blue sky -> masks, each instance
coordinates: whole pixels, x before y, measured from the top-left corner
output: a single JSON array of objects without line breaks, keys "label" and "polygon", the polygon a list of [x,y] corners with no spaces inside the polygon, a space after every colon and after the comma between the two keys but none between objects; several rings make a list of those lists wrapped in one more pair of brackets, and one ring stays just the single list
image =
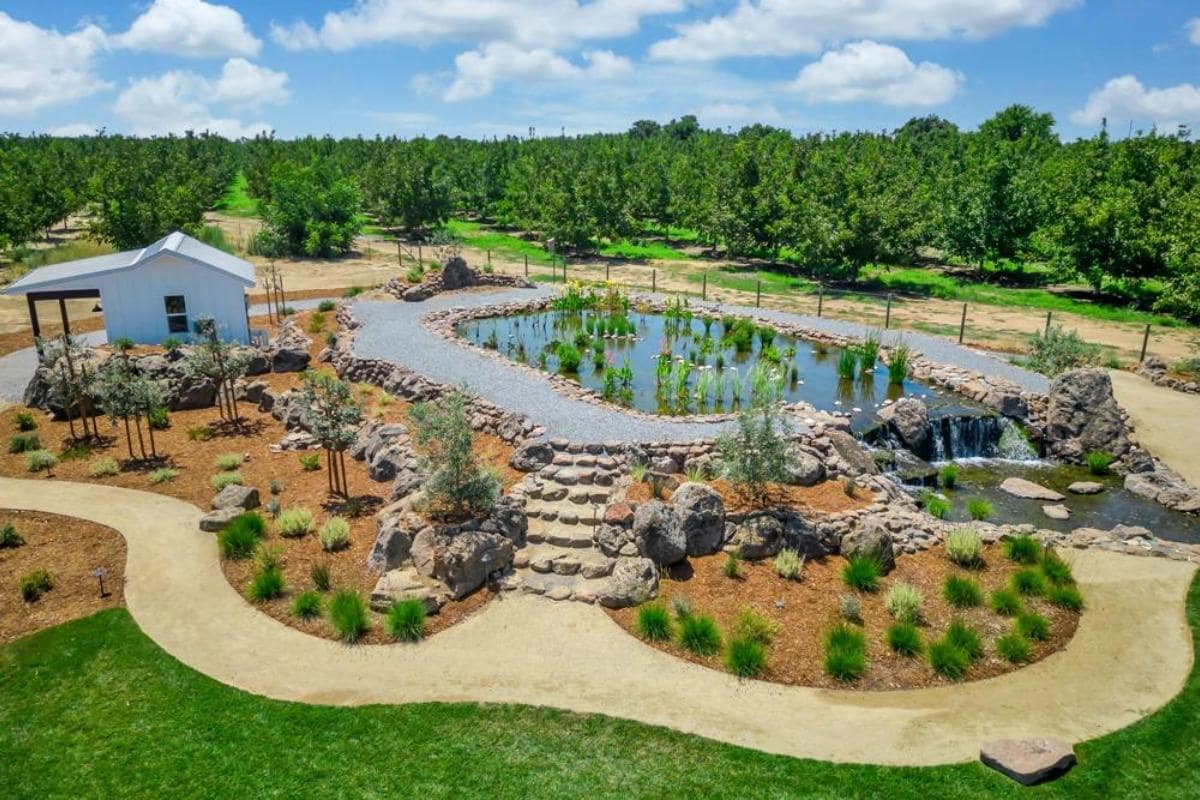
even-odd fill
[{"label": "blue sky", "polygon": [[279,135],[459,134],[476,138],[527,132],[532,125],[540,135],[622,130],[638,118],[666,119],[693,112],[707,128],[764,122],[798,131],[894,128],[912,116],[934,113],[971,128],[1002,106],[1019,101],[1054,114],[1064,138],[1091,135],[1106,117],[1113,132],[1186,124],[1200,131],[1200,2],[1177,0],[533,0],[148,0],[116,3],[0,0],[0,130],[72,133],[96,129],[147,135],[207,128],[233,137],[271,128]]}]

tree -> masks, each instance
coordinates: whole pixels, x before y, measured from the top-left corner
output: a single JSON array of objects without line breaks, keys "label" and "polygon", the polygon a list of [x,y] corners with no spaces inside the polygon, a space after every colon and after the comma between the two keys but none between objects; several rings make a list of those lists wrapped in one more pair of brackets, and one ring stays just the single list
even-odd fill
[{"label": "tree", "polygon": [[152,424],[147,424],[150,449],[148,454],[141,421],[163,405],[163,393],[158,383],[137,372],[124,353],[110,359],[100,368],[96,383],[96,389],[101,407],[115,425],[119,419],[124,425],[128,452],[131,460],[136,458],[132,443],[134,430],[136,432],[141,460],[158,457]]},{"label": "tree", "polygon": [[771,395],[758,398],[739,413],[737,432],[722,434],[717,441],[725,475],[753,498],[760,501],[765,498],[769,484],[787,480],[790,461],[789,443],[785,430],[785,424],[781,418],[779,401],[774,393],[767,393]]},{"label": "tree", "polygon": [[263,210],[265,227],[256,236],[251,249],[268,256],[300,255],[327,257],[344,254],[351,249],[363,223],[361,212],[361,197],[357,184],[352,178],[340,176],[335,168],[326,162],[318,162],[306,167],[285,161],[274,168],[270,183],[270,195]]},{"label": "tree", "polygon": [[500,493],[500,483],[495,473],[481,465],[473,445],[472,432],[466,410],[465,392],[456,389],[434,401],[417,404],[411,411],[415,442],[425,450],[420,460],[420,470],[424,477],[423,489],[427,503],[436,513],[454,516],[490,513]]},{"label": "tree", "polygon": [[312,434],[326,452],[330,492],[344,497],[348,495],[348,485],[345,469],[344,451],[353,444],[363,417],[362,408],[354,398],[350,385],[328,372],[317,372],[309,370],[303,374],[303,380],[296,401],[311,429]]},{"label": "tree", "polygon": [[221,419],[230,422],[240,430],[241,420],[237,405],[235,382],[247,373],[251,355],[231,342],[221,341],[215,320],[207,316],[199,316],[194,324],[197,341],[183,364],[184,373],[193,378],[210,380],[216,388],[216,399]]},{"label": "tree", "polygon": [[442,226],[447,220],[452,209],[451,192],[448,182],[441,175],[437,160],[433,157],[430,144],[423,139],[401,148],[393,149],[373,173],[367,186],[371,202],[382,221],[398,225],[410,231]]},{"label": "tree", "polygon": [[77,439],[74,421],[75,413],[79,414],[84,440],[98,435],[94,419],[95,414],[92,394],[94,389],[95,373],[88,363],[88,351],[82,340],[64,333],[54,340],[39,342],[41,349],[41,361],[48,369],[46,375],[50,382],[51,396],[63,409],[67,417],[72,439]]}]

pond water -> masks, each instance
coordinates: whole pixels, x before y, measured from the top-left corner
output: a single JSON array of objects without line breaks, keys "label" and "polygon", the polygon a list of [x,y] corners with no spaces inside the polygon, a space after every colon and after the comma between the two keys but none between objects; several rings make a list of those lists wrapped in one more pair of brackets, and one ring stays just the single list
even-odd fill
[{"label": "pond water", "polygon": [[821,410],[847,412],[856,431],[868,427],[882,402],[911,394],[924,399],[933,417],[945,414],[980,414],[983,410],[960,396],[908,378],[901,384],[890,383],[887,368],[880,360],[873,369],[855,368],[852,380],[839,376],[839,361],[844,358],[842,350],[768,330],[762,334],[743,320],[637,312],[619,314],[551,310],[517,315],[478,319],[459,324],[456,332],[476,345],[493,349],[511,359],[563,375],[617,403],[646,413],[669,415],[734,412],[750,401],[756,384],[773,383],[787,402],[806,402]]}]

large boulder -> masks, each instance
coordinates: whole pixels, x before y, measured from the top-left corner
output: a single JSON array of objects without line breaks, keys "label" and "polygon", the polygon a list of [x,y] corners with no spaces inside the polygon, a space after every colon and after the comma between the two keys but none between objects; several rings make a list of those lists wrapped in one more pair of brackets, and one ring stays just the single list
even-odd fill
[{"label": "large boulder", "polygon": [[554,451],[547,441],[541,440],[528,440],[514,450],[509,460],[509,465],[514,469],[525,472],[534,472],[550,464],[554,457]]},{"label": "large boulder", "polygon": [[685,542],[687,556],[706,555],[715,552],[720,548],[724,532],[725,517],[723,501],[718,493],[703,483],[687,482],[681,485],[672,496],[671,503]]},{"label": "large boulder", "polygon": [[393,603],[408,600],[419,600],[424,606],[427,613],[438,613],[446,598],[445,590],[433,581],[420,575],[411,568],[390,569],[381,576],[370,594],[370,604],[371,608],[382,613],[387,611]]},{"label": "large boulder", "polygon": [[609,577],[602,581],[600,588],[596,592],[596,600],[600,605],[610,608],[620,608],[637,605],[652,599],[657,595],[658,581],[658,571],[653,561],[647,558],[617,558]]},{"label": "large boulder", "polygon": [[372,571],[386,571],[395,569],[407,562],[410,556],[414,539],[421,531],[430,526],[419,514],[389,506],[377,516],[377,535],[368,559],[368,569]]},{"label": "large boulder", "polygon": [[999,487],[1002,491],[1019,498],[1057,502],[1065,499],[1062,494],[1052,489],[1022,478],[1013,476],[1005,479]]},{"label": "large boulder", "polygon": [[528,525],[528,519],[526,515],[524,502],[516,497],[506,495],[498,498],[489,516],[488,523],[495,528],[495,532],[507,537],[517,548],[525,546]]},{"label": "large boulder", "polygon": [[200,377],[185,377],[172,383],[166,394],[168,406],[172,411],[190,410],[211,407],[216,402],[217,388],[211,379]]},{"label": "large boulder", "polygon": [[512,542],[502,535],[481,531],[464,531],[453,534],[430,527],[423,530],[414,538],[411,551],[414,565],[419,574],[444,582],[453,598],[460,599],[481,587],[492,573],[508,568],[513,561],[514,551]]},{"label": "large boulder", "polygon": [[829,441],[848,474],[856,475],[863,474],[877,474],[879,470],[870,452],[853,436],[847,432],[835,429],[830,429],[823,435]]},{"label": "large boulder", "polygon": [[840,550],[842,555],[848,558],[873,557],[880,565],[883,573],[887,575],[895,566],[894,544],[892,536],[884,520],[874,517],[868,517],[860,523],[859,527],[842,538]]},{"label": "large boulder", "polygon": [[449,290],[458,289],[474,285],[478,282],[479,273],[469,268],[463,257],[456,256],[448,259],[441,271],[441,282],[444,289]]},{"label": "large boulder", "polygon": [[633,538],[640,554],[661,565],[671,565],[684,559],[687,554],[687,541],[673,508],[657,500],[652,500],[639,506],[634,516],[632,527]]},{"label": "large boulder", "polygon": [[1111,380],[1106,371],[1097,369],[1076,369],[1061,374],[1051,383],[1046,410],[1045,440],[1051,452],[1060,457],[1077,461],[1090,451],[1106,451],[1120,458],[1129,451],[1130,445],[1120,409],[1113,395]]},{"label": "large boulder", "polygon": [[989,742],[981,746],[980,757],[983,764],[1024,785],[1035,785],[1056,779],[1071,769],[1077,761],[1071,745],[1065,742],[1047,739],[1008,739]]},{"label": "large boulder", "polygon": [[729,541],[729,549],[735,549],[742,558],[754,560],[776,555],[783,548],[785,541],[785,526],[774,512],[768,510],[752,513],[736,526]]},{"label": "large boulder", "polygon": [[210,532],[219,532],[234,519],[245,511],[239,507],[232,507],[212,511],[202,516],[199,522],[199,527],[201,531]]},{"label": "large boulder", "polygon": [[311,339],[302,333],[294,320],[288,319],[283,323],[279,335],[272,344],[270,352],[271,368],[274,372],[285,372],[302,371],[308,368],[312,358],[307,348],[313,343]]},{"label": "large boulder", "polygon": [[213,499],[212,506],[213,510],[232,509],[248,510],[256,508],[260,505],[259,491],[255,488],[241,485],[230,485],[223,488]]},{"label": "large boulder", "polygon": [[931,446],[932,434],[928,412],[924,402],[914,397],[903,397],[895,402],[884,406],[877,412],[878,418],[884,422],[906,448],[923,457],[927,457]]},{"label": "large boulder", "polygon": [[787,466],[789,484],[807,487],[816,485],[825,479],[826,474],[823,462],[812,454],[795,447],[790,454]]}]

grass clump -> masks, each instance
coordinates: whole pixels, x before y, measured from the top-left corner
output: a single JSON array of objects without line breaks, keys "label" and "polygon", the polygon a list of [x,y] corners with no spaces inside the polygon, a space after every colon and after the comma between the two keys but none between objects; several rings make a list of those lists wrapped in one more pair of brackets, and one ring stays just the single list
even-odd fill
[{"label": "grass clump", "polygon": [[892,651],[900,655],[911,657],[918,655],[923,648],[920,632],[914,623],[901,621],[893,624],[888,628],[886,635],[887,644]]},{"label": "grass clump", "polygon": [[842,618],[849,622],[857,622],[861,621],[861,603],[858,597],[852,594],[844,594],[839,599],[839,613]]},{"label": "grass clump", "polygon": [[218,544],[222,557],[231,560],[238,560],[248,558],[252,553],[265,532],[265,522],[261,516],[253,512],[247,512],[236,517],[227,524],[218,534]]},{"label": "grass clump", "polygon": [[939,639],[931,644],[928,652],[930,664],[935,672],[945,678],[956,681],[961,679],[969,668],[971,659],[967,653],[946,639]]},{"label": "grass clump", "polygon": [[296,617],[303,619],[311,619],[320,616],[321,612],[322,601],[320,593],[310,590],[298,594],[292,603],[291,614]]},{"label": "grass clump", "polygon": [[1070,611],[1077,612],[1082,611],[1085,606],[1084,600],[1078,588],[1074,585],[1053,585],[1046,591],[1046,599],[1052,604]]},{"label": "grass clump", "polygon": [[981,498],[970,498],[967,503],[967,507],[968,513],[973,520],[979,521],[986,520],[994,514],[994,506],[989,502]]},{"label": "grass clump", "polygon": [[953,463],[948,463],[941,467],[939,471],[939,479],[941,486],[947,489],[953,489],[956,487],[959,474],[959,469],[957,465]]},{"label": "grass clump", "polygon": [[269,564],[260,568],[253,578],[248,591],[249,598],[257,602],[264,602],[282,596],[284,589],[284,580],[282,570],[278,565]]},{"label": "grass clump", "polygon": [[669,612],[660,604],[654,603],[642,605],[638,610],[635,626],[639,636],[649,641],[665,641],[671,639],[673,632],[673,627]]},{"label": "grass clump", "polygon": [[221,472],[211,477],[210,482],[212,488],[218,492],[232,485],[242,485],[244,479],[239,471],[235,470],[233,471]]},{"label": "grass clump", "polygon": [[41,448],[40,436],[36,433],[20,433],[12,436],[9,441],[8,451],[13,454],[37,451]]},{"label": "grass clump", "polygon": [[980,584],[971,578],[959,575],[950,575],[945,580],[942,590],[943,598],[952,606],[956,608],[963,608],[976,607],[982,604],[983,594]]},{"label": "grass clump", "polygon": [[859,591],[874,592],[878,587],[882,568],[877,558],[869,555],[850,556],[842,571],[843,582],[849,587]]},{"label": "grass clump", "polygon": [[1103,476],[1109,474],[1111,464],[1115,461],[1115,457],[1110,453],[1103,451],[1094,450],[1086,453],[1084,461],[1092,475]]},{"label": "grass clump", "polygon": [[316,452],[312,453],[303,453],[298,456],[298,460],[303,470],[307,472],[317,471],[321,469],[320,460],[320,453]]},{"label": "grass clump", "polygon": [[43,569],[39,569],[28,573],[20,579],[20,588],[22,599],[29,603],[35,602],[54,587],[53,578],[49,572]]},{"label": "grass clump", "polygon": [[244,458],[243,454],[237,453],[225,453],[217,456],[214,462],[217,469],[223,471],[237,470],[244,462]]},{"label": "grass clump", "polygon": [[983,542],[980,533],[973,529],[955,529],[948,534],[945,541],[945,546],[948,558],[957,565],[966,568],[978,568],[982,563]]},{"label": "grass clump", "polygon": [[778,575],[786,580],[801,580],[806,558],[794,549],[784,548],[776,557],[774,564],[775,569]]},{"label": "grass clump", "polygon": [[899,622],[914,624],[921,619],[921,609],[924,599],[922,593],[914,586],[905,582],[901,581],[894,584],[889,590],[885,599],[885,606],[889,614]]},{"label": "grass clump", "polygon": [[37,429],[38,425],[34,415],[30,412],[26,411],[22,411],[16,413],[13,417],[13,422],[19,431],[25,432]]},{"label": "grass clump", "polygon": [[0,529],[0,548],[14,548],[23,545],[25,542],[24,538],[20,535],[12,523],[5,523]]},{"label": "grass clump", "polygon": [[1025,565],[1032,565],[1038,562],[1042,548],[1034,538],[1027,533],[1008,539],[1003,543],[1003,551],[1005,556],[1014,562]]},{"label": "grass clump", "polygon": [[293,506],[281,511],[276,522],[276,527],[280,535],[289,538],[296,538],[304,536],[312,530],[314,522],[314,517],[312,512],[306,508],[298,506]]},{"label": "grass clump", "polygon": [[1021,634],[1029,639],[1037,641],[1045,641],[1050,637],[1051,629],[1049,621],[1043,616],[1035,612],[1026,612],[1018,615],[1016,619],[1016,628]]},{"label": "grass clump", "polygon": [[89,466],[89,476],[95,478],[112,476],[118,474],[120,470],[118,462],[112,458],[101,458]]},{"label": "grass clump", "polygon": [[679,643],[686,649],[699,655],[711,655],[719,651],[721,646],[721,637],[715,622],[712,618],[706,615],[693,613],[681,618],[679,632]]},{"label": "grass clump", "polygon": [[148,474],[148,478],[149,482],[155,485],[170,481],[178,477],[179,473],[178,469],[167,467],[163,467],[154,470]]},{"label": "grass clump", "polygon": [[215,437],[215,432],[208,426],[190,426],[186,428],[186,436],[191,441],[208,441]]},{"label": "grass clump", "polygon": [[45,471],[49,477],[53,476],[53,467],[57,464],[59,459],[55,454],[48,450],[42,449],[37,449],[25,453],[24,458],[26,469],[30,472],[34,472]]},{"label": "grass clump", "polygon": [[338,638],[347,643],[357,642],[369,629],[369,622],[366,605],[363,599],[355,590],[344,589],[337,592],[331,600],[328,609],[328,618]]},{"label": "grass clump", "polygon": [[847,682],[856,680],[866,671],[866,641],[863,632],[849,625],[840,622],[827,633],[825,641],[824,670],[827,674],[837,680]]},{"label": "grass clump", "polygon": [[1023,609],[1023,603],[1019,593],[1011,588],[1002,588],[992,592],[990,599],[990,606],[995,613],[1010,617],[1020,613]]},{"label": "grass clump", "polygon": [[349,523],[341,517],[331,517],[322,527],[318,536],[323,549],[330,552],[343,549],[348,545],[350,529]]},{"label": "grass clump", "polygon": [[908,346],[901,344],[893,348],[888,364],[889,383],[893,385],[902,385],[907,377],[912,354]]},{"label": "grass clump", "polygon": [[921,502],[926,512],[938,519],[944,519],[948,514],[952,508],[951,502],[946,498],[932,492],[925,492],[921,499]]},{"label": "grass clump", "polygon": [[766,651],[764,645],[760,642],[751,638],[735,637],[728,643],[725,654],[725,664],[728,670],[739,677],[748,678],[758,676],[766,667]]},{"label": "grass clump", "polygon": [[722,571],[726,578],[735,579],[740,578],[740,566],[741,560],[739,554],[735,551],[731,551],[727,553],[726,558],[722,566]]},{"label": "grass clump", "polygon": [[1019,632],[1015,631],[995,639],[996,649],[1000,656],[1010,663],[1024,663],[1030,660],[1032,653],[1032,646],[1029,640]]},{"label": "grass clump", "polygon": [[426,609],[423,601],[413,598],[394,602],[389,608],[386,620],[386,626],[389,633],[393,638],[402,641],[414,642],[423,639],[426,633]]},{"label": "grass clump", "polygon": [[334,311],[336,307],[335,301],[327,299],[321,301],[318,305],[317,312],[326,313]]},{"label": "grass clump", "polygon": [[328,565],[323,563],[317,563],[312,566],[310,570],[310,577],[316,589],[323,592],[329,591],[332,585],[331,577]]},{"label": "grass clump", "polygon": [[748,607],[742,607],[739,611],[733,626],[733,633],[735,638],[753,641],[763,645],[769,645],[778,631],[779,625]]},{"label": "grass clump", "polygon": [[1032,568],[1026,568],[1018,571],[1011,576],[1010,582],[1012,587],[1021,594],[1027,596],[1044,596],[1047,590],[1047,582],[1040,570]]},{"label": "grass clump", "polygon": [[951,643],[966,653],[971,660],[979,659],[983,654],[984,650],[981,636],[976,630],[961,620],[954,619],[948,627],[944,635],[945,640]]},{"label": "grass clump", "polygon": [[1057,586],[1074,584],[1074,580],[1071,566],[1051,547],[1046,547],[1043,551],[1040,565],[1042,573],[1050,583]]}]

